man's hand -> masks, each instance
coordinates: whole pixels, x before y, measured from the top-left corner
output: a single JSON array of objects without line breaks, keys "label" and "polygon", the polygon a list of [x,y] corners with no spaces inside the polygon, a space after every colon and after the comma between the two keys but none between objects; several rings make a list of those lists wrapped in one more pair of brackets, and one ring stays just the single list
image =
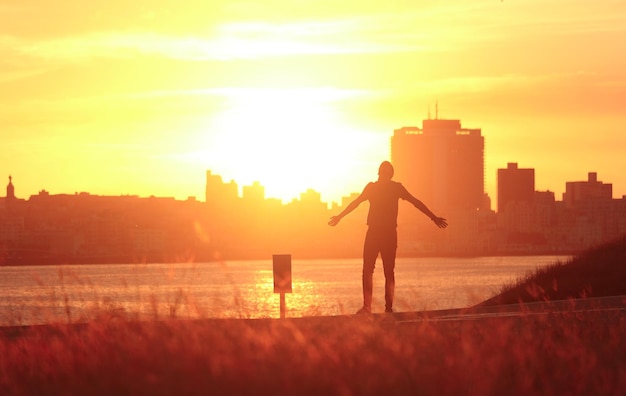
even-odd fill
[{"label": "man's hand", "polygon": [[447,221],[445,218],[439,217],[435,217],[431,220],[440,228],[446,228],[448,225]]},{"label": "man's hand", "polygon": [[341,219],[341,217],[337,216],[332,216],[329,221],[328,224],[328,225],[333,226],[337,225]]}]

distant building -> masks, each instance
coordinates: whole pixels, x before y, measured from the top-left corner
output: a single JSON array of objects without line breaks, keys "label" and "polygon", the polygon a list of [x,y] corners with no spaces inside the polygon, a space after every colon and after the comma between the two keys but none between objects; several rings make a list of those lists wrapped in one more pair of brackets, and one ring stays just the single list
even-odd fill
[{"label": "distant building", "polygon": [[238,185],[233,180],[229,183],[224,183],[221,176],[212,174],[211,171],[206,171],[206,186],[205,199],[207,203],[215,203],[220,204],[232,202],[238,198]]},{"label": "distant building", "polygon": [[476,210],[486,207],[484,184],[484,140],[480,129],[472,129],[462,128],[460,120],[428,119],[422,121],[422,127],[403,127],[395,130],[391,140],[391,159],[395,169],[395,178],[403,183],[409,191],[425,202],[428,206],[445,211],[464,209]]},{"label": "distant building", "polygon": [[620,229],[620,221],[615,215],[618,211],[616,210],[617,202],[612,199],[612,185],[598,181],[596,172],[589,172],[587,181],[580,181],[566,182],[565,194],[563,192],[563,204],[565,211],[560,221],[562,234],[566,235],[565,240],[570,246],[585,248],[599,244],[603,242],[617,237]]},{"label": "distant building", "polygon": [[6,188],[6,198],[9,199],[15,199],[15,191],[14,187],[12,183],[12,176],[9,175],[9,182]]},{"label": "distant building", "polygon": [[307,202],[317,204],[322,203],[321,198],[321,194],[318,192],[312,189],[307,189],[306,191],[300,194],[300,201],[303,202]]},{"label": "distant building", "polygon": [[244,186],[242,190],[243,199],[250,201],[259,202],[265,200],[265,187],[261,185],[259,181],[255,181],[252,185]]},{"label": "distant building", "polygon": [[574,209],[582,205],[586,206],[596,204],[603,201],[606,202],[612,200],[612,184],[606,184],[597,180],[597,172],[589,172],[587,181],[566,182],[566,190],[563,196],[563,201],[567,209]]},{"label": "distant building", "polygon": [[498,213],[502,213],[511,202],[532,204],[535,192],[535,170],[531,168],[523,169],[518,167],[518,163],[508,163],[506,169],[497,169],[497,175]]},{"label": "distant building", "polygon": [[484,139],[480,129],[462,128],[460,120],[439,119],[436,114],[435,119],[428,118],[422,121],[422,127],[411,126],[395,129],[391,141],[391,160],[395,170],[395,179],[403,183],[409,192],[425,203],[433,212],[448,219],[451,226],[443,232],[433,227],[417,210],[405,210],[398,220],[399,238],[400,238],[398,255],[431,254],[442,252],[449,254],[474,254],[482,249],[482,228],[485,223],[481,217],[490,211],[490,204],[484,188]]}]

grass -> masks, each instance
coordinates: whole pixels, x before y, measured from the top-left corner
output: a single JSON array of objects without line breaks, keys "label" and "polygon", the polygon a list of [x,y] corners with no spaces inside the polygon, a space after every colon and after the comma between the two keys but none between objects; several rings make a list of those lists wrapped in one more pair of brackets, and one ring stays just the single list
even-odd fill
[{"label": "grass", "polygon": [[626,322],[622,314],[601,312],[538,315],[516,318],[483,319],[468,321],[425,321],[385,326],[357,319],[315,320],[270,320],[175,321],[136,322],[117,320],[90,323],[79,329],[68,327],[34,328],[16,338],[0,342],[0,393],[4,395],[181,395],[216,394],[258,395],[275,394],[302,395],[459,395],[526,395],[530,394],[561,395],[617,394],[626,387],[626,349],[622,338],[626,331]]},{"label": "grass", "polygon": [[[403,322],[370,321],[352,317],[237,320],[192,320],[166,319],[137,321],[123,315],[94,315],[95,319],[83,324],[36,326],[0,331],[0,395],[8,395],[282,395],[563,395],[621,395],[626,387],[626,316],[623,309],[527,313],[520,316],[476,317],[471,320],[446,320],[426,319]],[[613,284],[623,282],[625,241],[619,241],[531,275],[487,302],[545,300],[553,298],[575,298],[623,292]],[[529,289],[544,291],[530,294]]]},{"label": "grass", "polygon": [[589,250],[575,257],[564,263],[560,262],[538,269],[510,285],[504,285],[501,291],[495,296],[483,302],[481,306],[524,303],[539,301],[548,301],[626,295],[626,237]]}]

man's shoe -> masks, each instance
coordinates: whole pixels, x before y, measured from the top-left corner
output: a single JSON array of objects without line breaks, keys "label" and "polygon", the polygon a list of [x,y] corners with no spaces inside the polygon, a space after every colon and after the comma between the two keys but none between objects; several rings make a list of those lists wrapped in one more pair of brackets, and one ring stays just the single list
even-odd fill
[{"label": "man's shoe", "polygon": [[392,308],[386,308],[385,311],[385,313],[392,313],[394,312]]}]

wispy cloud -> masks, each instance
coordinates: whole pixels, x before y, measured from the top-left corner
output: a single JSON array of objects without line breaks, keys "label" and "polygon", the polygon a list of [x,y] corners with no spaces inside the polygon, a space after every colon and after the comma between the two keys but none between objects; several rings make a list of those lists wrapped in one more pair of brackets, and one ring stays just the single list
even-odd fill
[{"label": "wispy cloud", "polygon": [[213,37],[193,36],[173,36],[150,32],[114,32],[94,33],[78,36],[32,41],[4,38],[4,52],[10,50],[23,56],[48,60],[76,61],[86,58],[100,57],[121,58],[155,55],[183,60],[202,61],[214,60],[219,61],[238,59],[251,59],[286,56],[371,53],[399,52],[420,49],[418,44],[386,40],[382,36],[377,39],[358,36],[358,31],[347,24],[332,23],[328,24],[307,22],[303,24],[278,25],[239,23],[223,26]]}]

